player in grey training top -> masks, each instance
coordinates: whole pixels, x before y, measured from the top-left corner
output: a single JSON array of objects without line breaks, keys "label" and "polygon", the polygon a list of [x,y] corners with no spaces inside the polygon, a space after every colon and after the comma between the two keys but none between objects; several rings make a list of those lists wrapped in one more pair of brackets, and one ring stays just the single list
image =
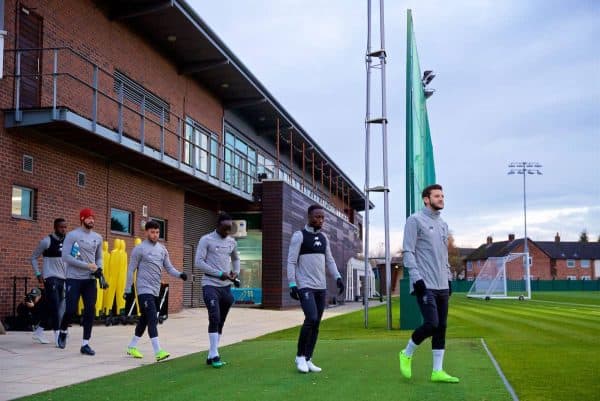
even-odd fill
[{"label": "player in grey training top", "polygon": [[171,276],[187,280],[186,273],[178,271],[171,263],[167,249],[158,241],[160,233],[160,225],[155,221],[149,221],[145,224],[146,240],[134,248],[131,254],[128,269],[124,298],[133,301],[131,289],[133,281],[134,272],[137,270],[136,286],[138,303],[141,311],[141,316],[135,329],[135,333],[128,347],[127,354],[137,358],[144,358],[136,347],[147,326],[156,360],[160,361],[169,357],[169,353],[161,349],[157,329],[158,317],[156,305],[160,290],[162,271],[164,267]]},{"label": "player in grey training top", "polygon": [[449,298],[452,292],[451,283],[452,277],[448,262],[448,225],[440,218],[440,212],[444,207],[444,195],[441,185],[435,184],[425,188],[422,193],[425,208],[409,217],[406,222],[404,234],[403,249],[403,257],[404,265],[409,271],[411,284],[423,318],[423,324],[414,331],[405,349],[399,353],[400,369],[404,377],[411,378],[412,374],[411,367],[412,356],[416,348],[428,337],[432,336],[433,370],[431,376],[431,382],[459,383],[459,378],[448,375],[443,369],[443,362]]},{"label": "player in grey training top", "polygon": [[218,346],[224,324],[229,310],[234,301],[231,291],[231,283],[236,281],[240,271],[240,263],[235,239],[229,237],[232,227],[232,218],[228,215],[222,212],[218,217],[216,230],[202,237],[198,244],[194,264],[198,268],[205,274],[202,279],[203,293],[203,298],[208,311],[209,322],[208,331],[210,347],[206,363],[216,368],[222,367],[225,363],[220,358]]},{"label": "player in grey training top", "polygon": [[[61,310],[63,306],[65,286],[65,267],[62,257],[62,251],[63,243],[67,229],[66,221],[62,218],[58,218],[54,220],[54,232],[43,238],[34,251],[31,258],[31,263],[35,274],[38,280],[44,287],[44,302],[46,306],[44,313],[45,315],[42,321],[33,334],[33,339],[43,344],[50,343],[44,336],[44,329],[52,327],[54,334],[54,342],[58,346],[58,339],[61,314]],[[38,258],[43,255],[43,267],[41,273],[39,269]]]},{"label": "player in grey training top", "polygon": [[67,333],[68,326],[76,312],[80,295],[83,300],[83,337],[80,352],[85,355],[94,356],[95,352],[89,345],[95,313],[95,306],[97,295],[96,278],[101,278],[101,287],[105,288],[102,272],[102,237],[97,233],[93,231],[95,220],[93,211],[88,208],[80,210],[80,227],[68,233],[65,238],[63,246],[62,258],[66,266],[66,309],[61,324],[58,345],[61,349],[66,347]]},{"label": "player in grey training top", "polygon": [[312,362],[312,356],[317,340],[320,323],[326,302],[326,271],[336,278],[336,283],[340,296],[344,291],[344,285],[331,252],[329,240],[321,230],[325,217],[325,211],[321,205],[313,205],[308,208],[308,223],[303,230],[297,231],[293,234],[289,248],[287,270],[290,291],[290,295],[293,299],[300,300],[305,317],[299,336],[296,359],[297,368],[301,373],[318,372],[322,370]]}]

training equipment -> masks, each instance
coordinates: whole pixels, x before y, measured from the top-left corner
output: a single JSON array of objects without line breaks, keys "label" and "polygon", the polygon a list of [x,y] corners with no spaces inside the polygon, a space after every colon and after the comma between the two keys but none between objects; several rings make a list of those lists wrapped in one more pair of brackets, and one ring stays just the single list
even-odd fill
[{"label": "training equipment", "polygon": [[529,269],[525,268],[527,262],[528,254],[522,253],[512,253],[502,257],[492,257],[488,258],[477,275],[467,295],[469,298],[479,298],[487,300],[494,299],[531,299],[531,278],[529,273]]},{"label": "training equipment", "polygon": [[450,383],[459,383],[459,378],[451,376],[444,371],[442,370],[438,370],[440,371],[432,371],[431,377],[431,381],[433,382]]},{"label": "training equipment", "polygon": [[127,355],[129,355],[137,359],[139,359],[143,358],[143,354],[136,348],[138,347],[128,347],[127,351]]},{"label": "training equipment", "polygon": [[160,349],[155,355],[156,361],[158,362],[168,358],[170,355],[169,353],[164,350]]},{"label": "training equipment", "polygon": [[400,351],[399,355],[400,369],[401,373],[405,378],[410,379],[412,376],[412,369],[411,367],[412,357],[407,356],[404,352],[405,351]]}]

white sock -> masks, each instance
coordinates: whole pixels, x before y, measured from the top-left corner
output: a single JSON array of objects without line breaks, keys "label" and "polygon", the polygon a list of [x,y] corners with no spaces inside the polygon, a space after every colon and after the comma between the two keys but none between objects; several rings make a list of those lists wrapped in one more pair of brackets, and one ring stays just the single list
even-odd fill
[{"label": "white sock", "polygon": [[135,335],[134,335],[131,340],[128,347],[133,348],[133,347],[137,347],[138,341],[142,338]]},{"label": "white sock", "polygon": [[54,336],[55,344],[58,340],[59,334],[61,332],[57,331],[54,331]]},{"label": "white sock", "polygon": [[217,333],[209,333],[209,343],[210,345],[208,357],[209,359],[214,357],[219,356],[218,350],[219,334]]},{"label": "white sock", "polygon": [[82,342],[82,346],[85,346],[89,344],[89,340],[87,340],[83,339]]},{"label": "white sock", "polygon": [[412,357],[412,356],[418,345],[413,342],[411,337],[409,340],[405,349],[404,352],[408,357]]},{"label": "white sock", "polygon": [[161,348],[160,347],[159,338],[157,337],[153,337],[155,338],[151,338],[152,346],[155,354],[159,352]]},{"label": "white sock", "polygon": [[34,332],[34,335],[38,336],[42,336],[44,333],[44,328],[40,326],[38,326]]},{"label": "white sock", "polygon": [[438,371],[443,370],[443,361],[445,349],[434,349],[432,350],[433,356],[433,369],[434,371]]}]

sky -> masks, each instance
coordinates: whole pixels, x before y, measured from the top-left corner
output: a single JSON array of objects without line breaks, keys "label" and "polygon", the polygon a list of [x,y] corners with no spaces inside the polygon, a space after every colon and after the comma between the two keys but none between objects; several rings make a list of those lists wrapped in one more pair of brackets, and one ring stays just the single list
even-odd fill
[{"label": "sky", "polygon": [[[405,108],[406,10],[411,9],[422,71],[431,68],[437,75],[430,86],[437,92],[427,101],[438,181],[444,188],[446,203],[443,215],[459,247],[478,247],[490,235],[496,240],[506,240],[510,232],[523,237],[523,176],[507,174],[510,161],[541,162],[543,175],[527,176],[527,231],[532,240],[552,240],[558,231],[562,240],[576,241],[584,228],[594,242],[600,235],[600,52],[596,39],[600,38],[600,2],[593,0],[501,0],[410,1],[390,0],[385,2],[385,47],[387,55],[388,178],[389,182],[391,251],[400,250],[405,217]],[[359,188],[364,188],[365,174],[364,162],[366,85],[365,58],[367,31],[367,1],[354,0],[309,1],[305,0],[187,0],[195,10]],[[370,213],[371,250],[380,248],[384,240],[383,194],[372,194],[375,209]],[[380,129],[372,129],[370,186],[383,184]],[[373,50],[379,47],[379,1],[373,1]],[[372,98],[380,99],[380,75],[374,72]],[[382,109],[377,99],[372,103],[373,117]]]}]

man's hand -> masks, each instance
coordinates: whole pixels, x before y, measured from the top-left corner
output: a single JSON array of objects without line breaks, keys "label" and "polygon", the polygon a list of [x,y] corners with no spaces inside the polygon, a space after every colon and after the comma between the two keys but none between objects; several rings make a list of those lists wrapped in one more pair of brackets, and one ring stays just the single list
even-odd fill
[{"label": "man's hand", "polygon": [[98,268],[93,271],[93,276],[97,278],[99,280],[99,284],[100,288],[104,290],[108,288],[110,286],[109,285],[105,278],[101,269]]},{"label": "man's hand", "polygon": [[186,273],[185,272],[181,272],[180,275],[180,279],[184,281],[187,281],[188,277]]},{"label": "man's hand", "polygon": [[96,264],[94,263],[88,263],[88,267],[90,271],[95,272],[98,268]]},{"label": "man's hand", "polygon": [[228,274],[229,280],[234,281],[237,277],[238,276],[236,272],[230,271],[229,276]]},{"label": "man's hand", "polygon": [[300,298],[299,290],[298,290],[297,286],[291,286],[290,289],[290,297],[296,300],[299,300]]},{"label": "man's hand", "polygon": [[452,294],[452,281],[449,280],[448,283],[449,292],[449,296],[453,295]]},{"label": "man's hand", "polygon": [[336,285],[338,289],[338,295],[342,295],[345,289],[345,287],[341,278],[337,278],[336,283]]},{"label": "man's hand", "polygon": [[226,274],[223,272],[221,272],[219,278],[220,280],[225,281],[230,279],[228,274]]},{"label": "man's hand", "polygon": [[43,286],[44,284],[44,280],[42,275],[40,274],[39,273],[36,277],[37,279],[39,284]]},{"label": "man's hand", "polygon": [[423,296],[426,290],[426,287],[424,281],[421,279],[415,282],[413,286],[414,287],[414,291],[416,295],[416,296],[421,297]]}]

